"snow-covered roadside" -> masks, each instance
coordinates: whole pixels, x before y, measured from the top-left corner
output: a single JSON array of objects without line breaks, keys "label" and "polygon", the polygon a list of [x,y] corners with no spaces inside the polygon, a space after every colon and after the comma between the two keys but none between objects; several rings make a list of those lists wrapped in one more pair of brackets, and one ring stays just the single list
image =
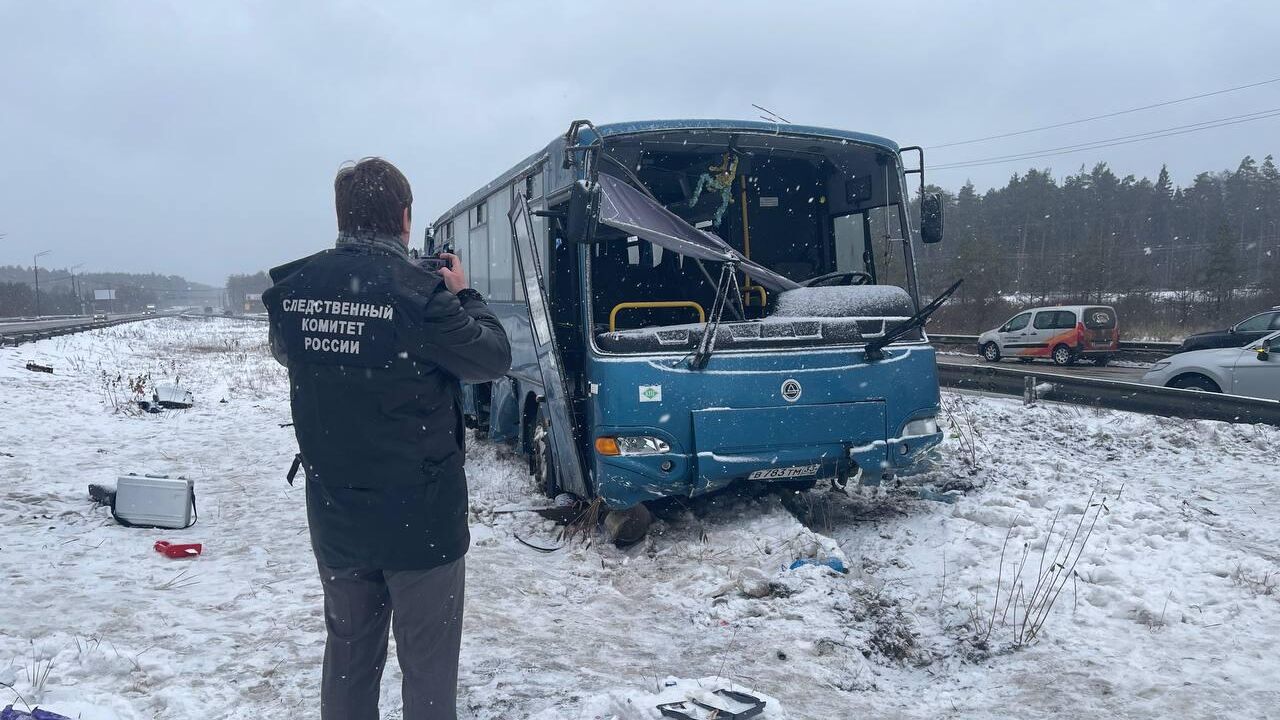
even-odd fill
[{"label": "snow-covered roadside", "polygon": [[[772,697],[765,718],[1114,716],[1266,716],[1279,704],[1280,516],[1272,488],[1280,431],[1049,406],[1028,409],[1010,400],[947,395],[958,429],[975,438],[972,454],[959,432],[944,446],[937,469],[921,477],[935,492],[973,485],[952,504],[918,499],[913,490],[860,499],[811,492],[806,526],[775,497],[716,497],[668,514],[643,544],[623,551],[597,541],[542,554],[518,542],[558,546],[557,526],[530,513],[504,511],[535,502],[523,462],[488,444],[471,445],[473,533],[461,685],[463,705],[476,718],[657,718],[653,705],[705,679],[721,678]],[[293,447],[284,374],[265,353],[265,327],[228,321],[162,319],[0,350],[0,454],[0,497],[0,681],[47,708],[89,720],[256,717],[285,709],[293,718],[315,717],[323,635],[319,587],[307,542],[302,492],[283,482]],[[1005,593],[1025,542],[1033,564],[1057,510],[1056,537],[1070,532],[1094,489],[1108,503],[1038,642],[1013,650],[1010,624],[997,619],[988,642],[979,644],[999,576]],[[187,531],[129,530],[85,499],[85,486],[129,471],[195,476],[202,521]],[[198,396],[194,409],[147,416],[114,411],[127,377],[147,373],[159,382],[176,376]],[[207,554],[189,563],[164,560],[149,547],[159,538],[203,541]],[[399,673],[391,663],[384,680],[384,709],[397,718]],[[815,565],[786,570],[796,558],[841,560],[848,576]],[[23,370],[27,359],[55,365],[53,376]],[[48,667],[43,693],[32,685]]]}]

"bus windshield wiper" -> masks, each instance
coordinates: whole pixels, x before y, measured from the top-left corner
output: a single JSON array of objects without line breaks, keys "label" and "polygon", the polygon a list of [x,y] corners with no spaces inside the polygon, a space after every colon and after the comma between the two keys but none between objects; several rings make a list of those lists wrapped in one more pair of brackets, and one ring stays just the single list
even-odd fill
[{"label": "bus windshield wiper", "polygon": [[711,315],[706,324],[703,336],[689,363],[690,369],[699,370],[704,369],[714,349],[715,343],[725,306],[728,302],[731,289],[737,290],[736,271],[735,263],[727,262],[722,266],[722,272],[716,290],[716,294],[711,311]]},{"label": "bus windshield wiper", "polygon": [[957,281],[927,305],[912,316],[885,332],[881,337],[868,342],[865,349],[865,357],[867,361],[872,362],[884,359],[883,348],[889,344],[902,337],[912,330],[923,326],[934,312],[941,307],[960,286],[964,282],[962,279]]}]

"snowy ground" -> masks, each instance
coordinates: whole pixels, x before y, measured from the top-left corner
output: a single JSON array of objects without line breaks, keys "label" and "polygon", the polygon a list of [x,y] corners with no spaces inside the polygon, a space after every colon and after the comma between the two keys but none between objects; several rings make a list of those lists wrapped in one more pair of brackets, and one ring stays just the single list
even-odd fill
[{"label": "snowy ground", "polygon": [[[1280,507],[1275,491],[1280,429],[1184,421],[948,394],[953,431],[933,470],[921,476],[929,501],[914,487],[856,499],[814,491],[785,507],[777,496],[722,496],[668,512],[645,543],[627,550],[581,541],[544,555],[518,542],[559,546],[557,526],[530,513],[505,511],[535,502],[522,462],[486,444],[473,443],[469,465],[474,513],[460,701],[473,719],[657,719],[653,704],[728,681],[770,697],[765,720],[862,717],[1268,717],[1280,710]],[[0,684],[0,704],[26,702],[85,719],[315,717],[323,633],[319,590],[305,532],[303,494],[282,479],[294,451],[283,371],[266,356],[263,325],[220,320],[160,319],[0,350]],[[196,477],[201,523],[187,531],[126,530],[88,502],[84,488],[132,470]],[[144,416],[127,410],[129,378],[149,374],[153,382],[180,379],[198,398],[193,410]],[[206,554],[193,561],[166,561],[150,548],[160,538],[205,542]],[[386,717],[399,718],[395,664],[384,679]],[[796,558],[843,561],[848,575],[813,565],[786,570]],[[26,371],[28,359],[54,365],[53,375]]]}]

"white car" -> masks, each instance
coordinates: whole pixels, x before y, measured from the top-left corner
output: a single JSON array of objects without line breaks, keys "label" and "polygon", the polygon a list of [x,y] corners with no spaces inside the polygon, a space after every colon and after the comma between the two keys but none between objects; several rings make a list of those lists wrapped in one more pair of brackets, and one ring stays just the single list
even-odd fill
[{"label": "white car", "polygon": [[1141,380],[1146,384],[1280,400],[1280,332],[1275,332],[1241,347],[1201,350],[1180,353],[1155,363]]}]

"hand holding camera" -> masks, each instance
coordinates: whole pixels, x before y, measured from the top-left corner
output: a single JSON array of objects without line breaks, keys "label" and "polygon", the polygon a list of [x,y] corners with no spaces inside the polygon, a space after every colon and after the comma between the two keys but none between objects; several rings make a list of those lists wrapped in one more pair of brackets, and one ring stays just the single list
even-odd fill
[{"label": "hand holding camera", "polygon": [[466,276],[460,258],[452,253],[443,252],[432,258],[422,258],[417,261],[420,266],[438,273],[443,279],[447,289],[455,294],[467,287]]}]

